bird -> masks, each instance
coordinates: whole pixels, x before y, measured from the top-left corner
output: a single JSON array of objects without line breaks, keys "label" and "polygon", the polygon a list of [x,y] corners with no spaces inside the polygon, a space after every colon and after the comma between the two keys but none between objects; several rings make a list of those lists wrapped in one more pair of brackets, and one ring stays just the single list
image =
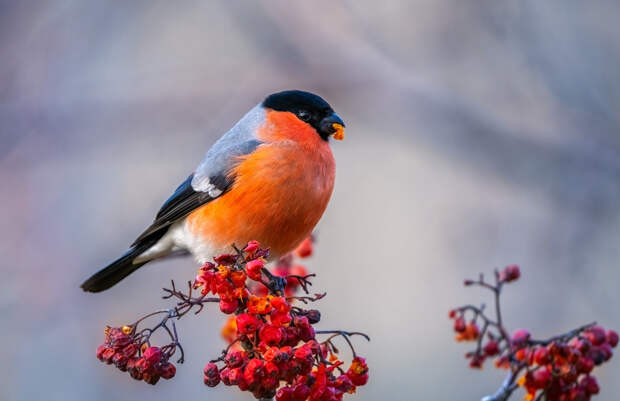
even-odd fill
[{"label": "bird", "polygon": [[126,253],[87,279],[81,286],[84,291],[96,293],[110,288],[150,261],[180,254],[191,254],[198,264],[202,264],[231,249],[233,244],[242,245],[254,239],[269,249],[271,259],[287,254],[310,235],[326,209],[333,190],[335,178],[335,159],[330,147],[329,139],[343,140],[345,125],[341,118],[323,98],[310,92],[298,90],[288,90],[271,94],[253,108],[211,146],[197,167],[161,206],[152,224],[135,240]]}]

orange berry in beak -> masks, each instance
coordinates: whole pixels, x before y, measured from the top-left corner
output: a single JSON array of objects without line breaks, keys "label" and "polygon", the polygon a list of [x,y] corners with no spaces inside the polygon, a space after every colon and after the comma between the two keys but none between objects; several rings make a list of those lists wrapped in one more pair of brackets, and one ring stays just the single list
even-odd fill
[{"label": "orange berry in beak", "polygon": [[343,125],[338,123],[334,123],[333,125],[332,123],[332,127],[335,131],[333,135],[334,139],[339,140],[343,140],[344,138],[344,127]]}]

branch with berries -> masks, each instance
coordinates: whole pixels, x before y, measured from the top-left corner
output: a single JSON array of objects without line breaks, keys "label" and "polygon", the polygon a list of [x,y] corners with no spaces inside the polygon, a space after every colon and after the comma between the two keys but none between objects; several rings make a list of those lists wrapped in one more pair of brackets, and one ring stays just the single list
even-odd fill
[{"label": "branch with berries", "polygon": [[615,331],[605,329],[595,323],[589,323],[565,333],[541,340],[532,338],[530,332],[524,329],[517,329],[510,336],[502,318],[500,298],[504,285],[518,280],[521,274],[518,265],[509,265],[501,271],[496,270],[492,282],[487,282],[482,274],[475,280],[465,280],[465,286],[477,286],[491,291],[494,297],[494,309],[491,315],[487,313],[485,306],[465,305],[451,310],[449,316],[453,321],[453,328],[456,333],[456,340],[474,342],[475,346],[473,350],[465,354],[471,368],[481,369],[487,359],[494,359],[495,366],[508,371],[505,379],[498,390],[492,395],[484,397],[481,401],[506,401],[520,387],[525,389],[525,401],[586,401],[599,392],[599,384],[591,372],[597,367],[610,359],[619,339]]},{"label": "branch with berries", "polygon": [[[233,246],[234,253],[221,255],[201,266],[195,279],[189,282],[186,290],[180,290],[172,281],[170,288],[164,288],[164,298],[177,301],[170,309],[153,312],[128,325],[105,328],[105,342],[99,347],[96,354],[101,361],[115,366],[135,379],[156,385],[160,378],[169,379],[175,376],[176,368],[171,359],[178,354],[177,364],[184,363],[184,351],[180,342],[175,322],[190,312],[198,315],[209,303],[217,303],[221,312],[230,316],[222,330],[222,335],[228,344],[218,357],[210,361],[204,368],[204,385],[214,387],[221,383],[251,392],[256,399],[275,399],[279,401],[341,401],[345,393],[354,393],[357,387],[366,385],[369,375],[365,359],[357,354],[353,342],[355,336],[370,340],[365,333],[339,330],[316,330],[314,326],[321,320],[321,313],[316,309],[306,309],[305,306],[323,298],[326,294],[311,294],[309,290],[313,274],[308,274],[304,267],[295,263],[294,255],[289,255],[280,259],[272,272],[264,266],[270,251],[253,240],[241,250]],[[347,369],[336,344],[339,339],[351,350],[352,360]],[[298,257],[308,257],[312,252],[312,239],[306,239],[296,251]],[[152,335],[157,332],[163,332],[170,342],[162,346],[152,345]],[[146,326],[149,321],[154,321],[153,326]],[[300,289],[303,295],[296,295]]]}]

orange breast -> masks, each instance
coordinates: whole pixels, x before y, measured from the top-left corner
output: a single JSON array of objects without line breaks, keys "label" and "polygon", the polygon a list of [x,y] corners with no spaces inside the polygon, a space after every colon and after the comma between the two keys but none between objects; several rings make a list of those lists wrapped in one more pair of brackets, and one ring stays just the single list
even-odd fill
[{"label": "orange breast", "polygon": [[324,212],[332,192],[335,175],[335,162],[328,143],[322,140],[312,127],[300,121],[291,113],[268,111],[265,124],[260,129],[258,136],[263,142],[252,154],[241,157],[241,161],[232,173],[236,178],[231,190],[217,199],[192,212],[188,217],[189,230],[213,248],[224,249],[234,243],[241,247],[250,240],[254,239],[271,248],[275,257],[291,250],[310,234]]}]

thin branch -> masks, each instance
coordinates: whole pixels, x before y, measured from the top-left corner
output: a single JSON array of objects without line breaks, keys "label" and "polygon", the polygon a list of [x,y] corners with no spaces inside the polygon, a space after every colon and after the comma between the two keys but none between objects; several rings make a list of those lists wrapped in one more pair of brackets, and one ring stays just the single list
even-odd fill
[{"label": "thin branch", "polygon": [[578,335],[582,332],[595,325],[596,325],[596,322],[592,322],[588,324],[583,325],[564,334],[558,335],[550,338],[546,340],[529,340],[529,344],[534,345],[548,345],[553,342],[557,341],[561,341],[570,339]]},{"label": "thin branch", "polygon": [[512,394],[518,386],[515,382],[518,375],[522,369],[521,367],[515,370],[511,370],[507,375],[499,389],[492,395],[486,396],[481,399],[481,401],[506,401]]}]

